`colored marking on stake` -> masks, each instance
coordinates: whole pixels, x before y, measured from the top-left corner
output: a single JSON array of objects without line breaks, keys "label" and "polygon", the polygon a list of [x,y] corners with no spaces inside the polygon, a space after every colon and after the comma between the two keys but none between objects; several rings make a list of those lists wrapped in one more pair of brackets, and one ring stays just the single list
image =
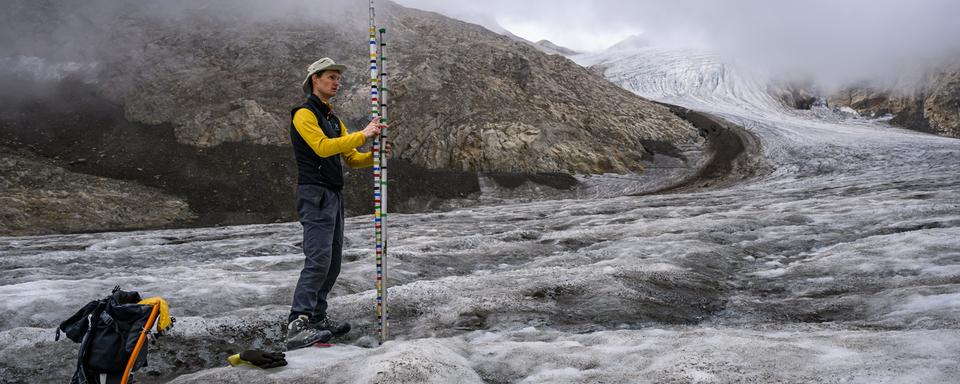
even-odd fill
[{"label": "colored marking on stake", "polygon": [[[386,271],[387,235],[385,219],[387,211],[386,168],[387,157],[380,149],[380,141],[387,137],[386,132],[382,132],[379,136],[374,138],[374,193],[375,213],[374,211],[376,266],[376,301],[377,329],[378,337],[381,344],[388,339],[388,322]],[[378,84],[385,85],[385,77],[386,73],[383,69],[383,64],[386,60],[385,49],[386,44],[384,36],[387,28],[377,28],[375,21],[374,1],[370,0],[369,6],[370,14],[370,33],[371,93],[372,118],[380,116],[382,122],[387,123],[386,109],[387,99],[386,88],[377,89]]]}]

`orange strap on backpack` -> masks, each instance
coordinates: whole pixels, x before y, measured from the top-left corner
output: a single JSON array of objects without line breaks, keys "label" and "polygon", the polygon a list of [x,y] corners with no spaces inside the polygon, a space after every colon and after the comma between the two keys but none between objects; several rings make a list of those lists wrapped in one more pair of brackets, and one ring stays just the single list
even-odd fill
[{"label": "orange strap on backpack", "polygon": [[140,334],[137,342],[130,358],[126,366],[122,379],[121,384],[127,384],[135,362],[141,349],[146,341],[148,332],[153,326],[158,316],[160,309],[160,303],[154,303],[150,316],[148,320]]}]

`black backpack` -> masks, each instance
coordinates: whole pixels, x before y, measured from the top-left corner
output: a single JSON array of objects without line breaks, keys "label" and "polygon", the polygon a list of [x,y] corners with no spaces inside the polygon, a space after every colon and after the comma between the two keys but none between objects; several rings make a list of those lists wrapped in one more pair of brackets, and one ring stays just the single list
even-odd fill
[{"label": "black backpack", "polygon": [[[133,357],[133,352],[142,332],[147,324],[152,322],[153,305],[136,304],[141,301],[140,293],[123,291],[117,285],[110,295],[103,299],[90,302],[58,326],[56,339],[59,340],[61,330],[71,340],[80,344],[78,355],[77,367],[70,384],[104,384],[121,383],[130,358],[135,359],[131,373],[147,365],[147,348],[142,348],[137,355]],[[100,376],[106,374],[107,382],[100,382]]]}]

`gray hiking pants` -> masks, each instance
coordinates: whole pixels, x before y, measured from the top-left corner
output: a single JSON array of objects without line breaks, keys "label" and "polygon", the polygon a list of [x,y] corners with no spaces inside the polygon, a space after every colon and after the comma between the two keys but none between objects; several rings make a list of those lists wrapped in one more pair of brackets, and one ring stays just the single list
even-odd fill
[{"label": "gray hiking pants", "polygon": [[288,321],[291,321],[301,314],[314,318],[324,317],[327,309],[327,297],[333,287],[341,269],[344,217],[341,193],[318,185],[299,185],[297,192],[297,206],[300,222],[303,227],[303,241],[302,246],[305,256],[305,262],[294,292],[292,306]]}]

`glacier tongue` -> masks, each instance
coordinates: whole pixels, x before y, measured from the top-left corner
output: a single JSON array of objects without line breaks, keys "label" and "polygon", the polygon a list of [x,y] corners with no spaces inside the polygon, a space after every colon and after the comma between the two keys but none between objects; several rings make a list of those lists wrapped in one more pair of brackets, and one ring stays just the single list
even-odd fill
[{"label": "glacier tongue", "polygon": [[643,97],[703,111],[729,110],[786,112],[784,108],[763,89],[762,80],[749,76],[737,69],[735,65],[725,63],[721,57],[705,52],[688,49],[673,49],[657,47],[644,47],[621,51],[582,54],[570,57],[578,64],[603,68],[604,76],[612,82]]},{"label": "glacier tongue", "polygon": [[88,300],[104,295],[114,284],[167,298],[180,322],[156,346],[141,381],[342,383],[505,382],[538,383],[633,382],[957,383],[960,371],[960,141],[899,130],[884,124],[823,113],[788,111],[763,91],[763,86],[716,57],[696,52],[645,48],[639,51],[576,57],[580,63],[601,65],[610,79],[643,96],[713,114],[740,125],[758,136],[773,171],[733,187],[638,197],[544,201],[472,208],[442,213],[391,215],[391,321],[395,339],[377,348],[364,348],[373,329],[373,257],[369,217],[347,219],[343,270],[330,306],[333,316],[353,322],[356,330],[336,347],[288,352],[289,366],[271,371],[223,367],[226,355],[248,348],[277,348],[293,285],[300,267],[300,229],[297,223],[156,231],[0,238],[0,373],[10,381],[62,381],[71,375],[75,344],[52,341],[53,327]]}]

